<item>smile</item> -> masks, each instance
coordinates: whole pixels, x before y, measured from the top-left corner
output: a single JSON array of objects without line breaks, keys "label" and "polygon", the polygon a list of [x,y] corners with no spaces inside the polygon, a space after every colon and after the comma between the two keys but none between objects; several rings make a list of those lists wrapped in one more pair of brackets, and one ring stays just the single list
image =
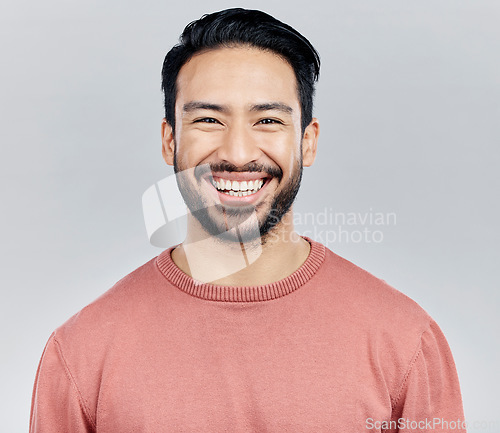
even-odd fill
[{"label": "smile", "polygon": [[231,180],[221,178],[217,178],[213,177],[212,184],[219,192],[231,196],[241,197],[255,194],[261,189],[265,182],[265,179],[258,179],[246,181],[246,180],[241,181]]}]

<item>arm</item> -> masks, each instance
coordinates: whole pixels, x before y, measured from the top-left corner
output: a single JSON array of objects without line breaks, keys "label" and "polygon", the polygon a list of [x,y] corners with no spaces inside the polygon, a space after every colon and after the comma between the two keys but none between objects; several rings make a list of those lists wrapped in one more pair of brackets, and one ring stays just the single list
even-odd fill
[{"label": "arm", "polygon": [[94,422],[79,390],[68,368],[54,334],[52,334],[46,345],[39,364],[35,381],[32,399],[30,422],[30,433],[92,433],[96,431]]},{"label": "arm", "polygon": [[441,330],[435,322],[431,320],[430,327],[421,335],[420,343],[392,405],[392,420],[398,422],[399,429],[390,431],[407,432],[429,431],[442,432],[465,432],[465,425],[462,401],[457,372],[449,346]]}]

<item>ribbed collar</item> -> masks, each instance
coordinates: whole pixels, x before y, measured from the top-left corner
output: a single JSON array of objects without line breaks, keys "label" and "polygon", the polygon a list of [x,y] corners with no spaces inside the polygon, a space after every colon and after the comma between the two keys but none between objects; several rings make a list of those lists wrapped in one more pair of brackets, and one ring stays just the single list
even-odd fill
[{"label": "ribbed collar", "polygon": [[303,285],[312,278],[323,262],[325,257],[325,246],[307,237],[301,236],[310,243],[311,247],[310,252],[306,260],[300,268],[284,279],[264,285],[256,286],[229,286],[217,285],[209,283],[202,283],[193,279],[178,268],[171,258],[171,252],[177,246],[173,246],[164,251],[157,257],[156,262],[160,271],[168,281],[183,291],[195,297],[213,301],[234,302],[251,302],[272,300],[287,295]]}]

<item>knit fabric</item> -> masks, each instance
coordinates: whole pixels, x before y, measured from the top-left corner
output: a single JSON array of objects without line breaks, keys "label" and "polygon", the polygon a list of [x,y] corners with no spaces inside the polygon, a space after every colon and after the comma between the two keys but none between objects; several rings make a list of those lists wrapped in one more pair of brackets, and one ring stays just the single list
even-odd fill
[{"label": "knit fabric", "polygon": [[[309,256],[299,269],[283,280],[260,286],[231,287],[200,283],[183,273],[172,261],[170,248],[120,280],[107,292],[67,321],[50,336],[38,368],[33,395],[30,433],[232,432],[308,432],[423,431],[427,429],[411,429],[411,422],[451,422],[464,421],[458,378],[449,347],[440,329],[424,310],[403,294],[311,239],[305,238],[311,245]],[[431,431],[458,431],[443,424]]]}]

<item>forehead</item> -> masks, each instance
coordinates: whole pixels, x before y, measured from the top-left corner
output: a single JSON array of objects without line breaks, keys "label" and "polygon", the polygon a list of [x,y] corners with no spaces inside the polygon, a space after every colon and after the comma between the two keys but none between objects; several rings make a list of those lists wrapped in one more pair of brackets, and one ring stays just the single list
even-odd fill
[{"label": "forehead", "polygon": [[176,107],[192,100],[200,100],[235,105],[252,104],[273,101],[280,101],[291,105],[295,109],[300,109],[295,72],[288,62],[276,54],[272,52],[253,47],[239,46],[219,48],[195,54],[179,71],[177,82],[177,96]]}]

